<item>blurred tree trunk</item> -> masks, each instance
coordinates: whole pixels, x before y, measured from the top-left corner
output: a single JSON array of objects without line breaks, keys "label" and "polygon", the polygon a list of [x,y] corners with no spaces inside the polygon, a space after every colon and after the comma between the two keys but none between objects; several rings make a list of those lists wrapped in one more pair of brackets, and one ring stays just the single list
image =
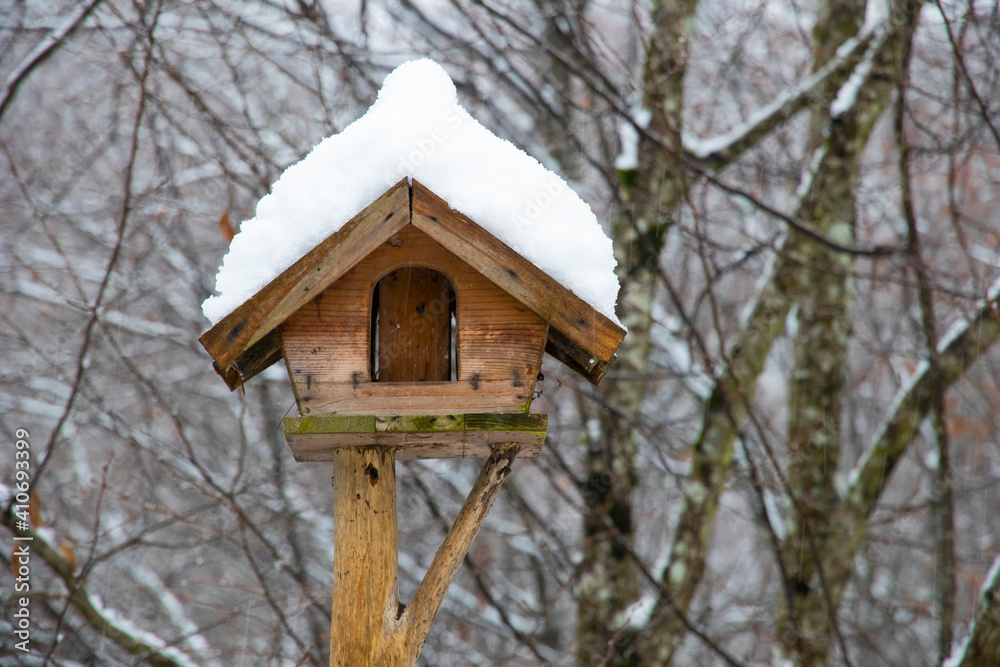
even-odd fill
[{"label": "blurred tree trunk", "polygon": [[588,424],[595,419],[601,424],[597,438],[587,429],[583,496],[588,507],[584,520],[584,565],[578,589],[578,665],[632,665],[635,637],[625,628],[625,611],[639,597],[639,570],[633,556],[634,538],[633,493],[638,482],[635,460],[648,376],[652,311],[659,279],[659,259],[672,217],[686,193],[686,171],[682,166],[683,147],[681,138],[684,75],[697,0],[657,2],[652,12],[653,32],[648,43],[643,74],[642,109],[650,114],[648,128],[639,128],[638,165],[619,172],[621,208],[614,225],[613,234],[620,284],[618,314],[629,332],[619,350],[614,369],[604,381],[587,413]]},{"label": "blurred tree trunk", "polygon": [[[790,383],[788,492],[792,505],[786,528],[788,537],[780,555],[787,574],[791,608],[779,620],[779,632],[798,665],[821,667],[829,663],[834,638],[842,652],[845,644],[838,623],[838,609],[846,578],[853,569],[853,555],[837,554],[829,545],[843,540],[843,526],[836,522],[835,515],[840,499],[833,480],[838,470],[842,432],[840,427],[850,328],[849,306],[854,257],[805,240],[806,254],[800,265],[806,281],[798,302],[794,360]],[[890,7],[892,32],[873,58],[873,69],[880,79],[867,81],[851,107],[838,115],[832,104],[825,104],[812,113],[813,128],[825,128],[824,158],[811,193],[803,203],[815,228],[843,243],[853,243],[860,160],[873,128],[887,106],[904,71],[903,56],[914,33],[918,8],[916,3],[903,2]],[[864,3],[829,4],[824,12],[847,23],[834,33],[844,33],[859,26],[850,19],[863,15]]]},{"label": "blurred tree trunk", "polygon": [[[837,612],[825,595],[817,602],[809,593],[814,589],[824,591],[822,549],[832,529],[829,516],[838,501],[833,479],[838,469],[841,434],[841,403],[846,375],[847,346],[850,336],[850,276],[854,267],[854,256],[825,248],[815,241],[802,240],[800,254],[790,256],[805,280],[797,304],[794,361],[790,379],[788,432],[789,454],[786,489],[791,501],[781,550],[786,594],[786,612],[779,616],[776,658],[785,648],[803,665],[824,665]],[[813,228],[844,243],[854,243],[856,191],[862,153],[883,100],[875,101],[876,110],[850,108],[838,121],[831,121],[831,105],[839,91],[827,88],[810,114],[810,154],[820,149],[822,157],[811,188],[799,208]],[[865,13],[864,0],[832,0],[822,3],[814,35],[815,69],[821,67],[840,45],[857,34]]]}]

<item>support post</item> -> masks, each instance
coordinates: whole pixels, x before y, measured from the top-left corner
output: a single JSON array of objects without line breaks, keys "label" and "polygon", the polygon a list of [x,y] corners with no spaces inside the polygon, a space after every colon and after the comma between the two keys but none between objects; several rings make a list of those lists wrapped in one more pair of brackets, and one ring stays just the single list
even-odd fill
[{"label": "support post", "polygon": [[518,444],[506,443],[493,446],[491,453],[417,590],[411,603],[406,609],[404,619],[406,626],[406,649],[410,666],[415,664],[445,594],[512,467],[513,462],[520,448]]},{"label": "support post", "polygon": [[389,447],[340,448],[333,450],[334,519],[335,541],[330,667],[413,667],[447,590],[510,470],[521,445],[505,442],[494,446],[464,504],[433,560],[410,605],[399,603],[397,580],[398,574],[395,464],[395,451]]},{"label": "support post", "polygon": [[333,451],[334,534],[335,542],[330,654],[330,667],[355,667],[378,664],[392,667],[403,664],[397,661],[375,661],[383,648],[383,637],[387,616],[393,620],[398,602],[398,588],[396,486],[393,449],[385,447],[339,448]]}]

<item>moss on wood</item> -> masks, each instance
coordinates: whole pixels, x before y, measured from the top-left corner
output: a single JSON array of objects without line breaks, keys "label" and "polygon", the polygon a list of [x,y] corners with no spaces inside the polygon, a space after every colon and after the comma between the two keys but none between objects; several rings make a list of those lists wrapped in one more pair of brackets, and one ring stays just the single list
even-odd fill
[{"label": "moss on wood", "polygon": [[489,456],[492,447],[504,443],[515,443],[522,447],[521,458],[535,458],[540,454],[547,431],[547,415],[514,413],[506,414],[411,415],[387,416],[332,414],[284,419],[284,433],[297,461],[328,461],[334,449],[373,446],[397,449],[397,459],[430,458],[461,458]]}]

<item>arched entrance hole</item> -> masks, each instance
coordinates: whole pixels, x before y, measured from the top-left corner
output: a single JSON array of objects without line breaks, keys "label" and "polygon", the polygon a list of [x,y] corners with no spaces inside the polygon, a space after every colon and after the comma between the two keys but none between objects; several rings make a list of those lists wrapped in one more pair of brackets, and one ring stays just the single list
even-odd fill
[{"label": "arched entrance hole", "polygon": [[372,304],[372,332],[371,371],[373,380],[381,382],[447,381],[456,379],[455,348],[456,327],[455,314],[455,292],[446,277],[438,271],[422,267],[402,267],[392,271],[379,280],[374,289]]}]

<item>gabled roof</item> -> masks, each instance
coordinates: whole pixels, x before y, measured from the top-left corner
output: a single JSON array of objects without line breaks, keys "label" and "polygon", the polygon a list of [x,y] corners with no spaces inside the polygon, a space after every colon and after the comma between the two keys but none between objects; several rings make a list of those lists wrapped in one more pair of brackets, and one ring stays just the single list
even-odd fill
[{"label": "gabled roof", "polygon": [[625,334],[624,329],[474,222],[414,179],[411,186],[404,178],[202,335],[200,341],[213,358],[216,369],[232,390],[281,358],[278,326],[406,225],[413,224],[549,323],[550,330],[546,351],[596,384],[603,376]]},{"label": "gabled roof", "polygon": [[417,180],[445,199],[451,207],[476,221],[480,226],[616,323],[615,306],[619,290],[613,246],[591,207],[560,176],[477,122],[459,103],[455,86],[442,67],[425,59],[402,64],[387,76],[374,104],[362,116],[336,134],[324,138],[300,161],[288,167],[256,206],[254,217],[242,223],[216,275],[215,293],[202,303],[203,313],[215,325],[401,179]]}]

